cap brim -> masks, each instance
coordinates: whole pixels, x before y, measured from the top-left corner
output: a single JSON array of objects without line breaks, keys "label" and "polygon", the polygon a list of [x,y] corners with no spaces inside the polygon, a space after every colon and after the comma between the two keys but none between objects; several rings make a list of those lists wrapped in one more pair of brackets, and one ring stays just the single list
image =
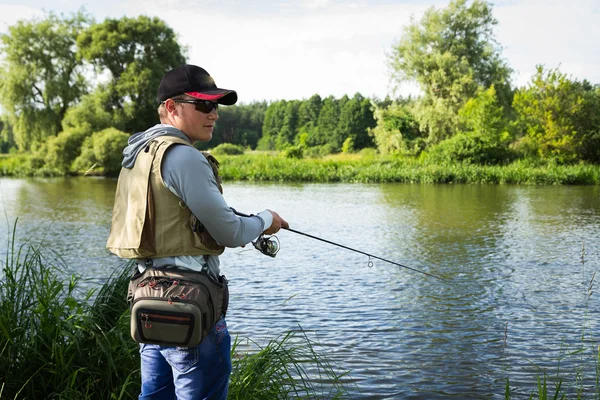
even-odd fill
[{"label": "cap brim", "polygon": [[234,105],[237,101],[237,94],[234,90],[220,89],[213,89],[200,92],[186,92],[185,94],[192,97],[202,100],[207,100],[216,102],[220,104],[227,105]]}]

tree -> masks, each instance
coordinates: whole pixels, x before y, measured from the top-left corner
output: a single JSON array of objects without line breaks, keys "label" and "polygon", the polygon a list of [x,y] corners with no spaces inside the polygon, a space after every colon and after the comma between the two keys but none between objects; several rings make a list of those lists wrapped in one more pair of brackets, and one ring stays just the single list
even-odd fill
[{"label": "tree", "polygon": [[514,108],[518,115],[516,123],[520,139],[516,146],[530,155],[536,155],[544,159],[553,158],[561,162],[571,162],[581,159],[594,162],[600,161],[600,116],[597,109],[600,104],[599,88],[592,86],[588,83],[570,79],[557,69],[544,70],[543,66],[538,66],[536,74],[528,86],[517,91],[514,100]]},{"label": "tree", "polygon": [[259,142],[260,149],[265,150],[271,150],[277,148],[276,140],[283,127],[287,103],[284,99],[283,100],[275,101],[269,104],[265,113],[263,128],[262,130],[263,136]]},{"label": "tree", "polygon": [[339,150],[341,143],[338,144],[335,136],[337,132],[337,127],[339,122],[340,112],[338,101],[333,96],[329,96],[324,101],[318,117],[316,129],[314,130],[313,135],[310,135],[308,139],[308,144],[312,146],[317,145],[332,144],[335,148],[335,150]]},{"label": "tree", "polygon": [[9,33],[0,35],[3,58],[0,70],[0,102],[5,111],[7,120],[12,128],[15,143],[20,150],[35,149],[49,137],[54,136],[61,130],[61,122],[69,107],[76,103],[87,90],[82,62],[76,57],[76,39],[79,32],[85,29],[91,20],[82,11],[70,16],[60,16],[50,13],[42,20],[19,21],[16,25],[9,27]]},{"label": "tree", "polygon": [[380,153],[385,154],[403,153],[414,155],[420,153],[424,146],[424,134],[419,129],[419,125],[407,106],[407,105],[396,102],[392,102],[388,107],[375,107],[374,115],[376,122],[376,126],[369,130],[369,135],[373,137],[378,149]]},{"label": "tree", "polygon": [[475,0],[468,7],[465,0],[455,0],[450,3],[446,9],[437,10],[432,7],[425,14],[420,22],[413,22],[405,28],[403,37],[393,48],[388,60],[393,72],[392,78],[398,83],[409,81],[417,82],[422,92],[422,96],[415,104],[413,112],[423,130],[428,132],[429,141],[435,143],[455,133],[458,123],[457,112],[477,91],[479,87],[487,88],[494,84],[501,104],[508,109],[512,100],[509,79],[511,71],[500,55],[500,47],[494,39],[493,29],[497,22],[492,15],[490,3],[480,0]]},{"label": "tree", "polygon": [[294,139],[296,135],[297,130],[298,118],[298,112],[300,104],[300,101],[294,100],[287,102],[286,107],[283,114],[283,122],[281,130],[279,132],[277,140],[277,148],[282,149],[294,143]]},{"label": "tree", "polygon": [[375,126],[375,121],[370,101],[362,96],[360,93],[356,93],[353,98],[348,100],[341,109],[337,132],[338,130],[338,139],[343,143],[350,138],[354,150],[358,150],[367,147],[373,146],[373,141],[367,131]]},{"label": "tree", "polygon": [[82,32],[77,41],[79,56],[93,64],[99,73],[110,72],[111,80],[106,84],[97,85],[96,91],[106,92],[107,103],[105,109],[112,112],[116,121],[120,122],[118,127],[127,132],[143,130],[154,123],[158,122],[156,96],[156,91],[161,79],[168,70],[185,63],[184,51],[177,42],[175,32],[162,21],[155,17],[140,16],[136,19],[124,17],[120,19],[107,19],[102,23],[94,25]]}]

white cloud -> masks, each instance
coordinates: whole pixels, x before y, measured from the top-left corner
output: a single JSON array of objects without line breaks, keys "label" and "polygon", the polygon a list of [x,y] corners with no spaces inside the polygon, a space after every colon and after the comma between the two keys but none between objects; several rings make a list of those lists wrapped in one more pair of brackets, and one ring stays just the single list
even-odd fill
[{"label": "white cloud", "polygon": [[[366,96],[384,97],[388,92],[388,77],[385,54],[390,51],[393,41],[401,36],[402,29],[410,20],[411,14],[420,14],[428,7],[420,5],[371,5],[358,3],[350,5],[331,4],[319,1],[317,8],[282,14],[274,17],[269,13],[263,14],[253,13],[247,16],[225,14],[213,11],[173,10],[165,11],[164,5],[156,5],[163,10],[159,15],[158,9],[152,9],[152,14],[158,15],[179,33],[181,42],[189,46],[189,62],[203,66],[213,75],[219,85],[236,89],[240,96],[241,101],[306,98],[316,93],[325,96],[332,95],[339,97],[345,94],[352,96],[356,91]],[[315,2],[304,2],[308,6],[314,6]],[[138,3],[129,3],[136,9]]]},{"label": "white cloud", "polygon": [[504,49],[503,53],[511,66],[515,70],[514,83],[518,86],[522,86],[529,82],[536,69],[536,64],[542,64],[549,68],[559,68],[561,72],[569,74],[578,80],[587,79],[594,83],[600,83],[600,45],[598,41],[600,37],[600,3],[596,0],[559,1],[555,0],[520,0],[522,1],[497,6],[493,11],[499,22],[496,36]]},{"label": "white cloud", "polygon": [[[123,14],[133,17],[142,14],[160,17],[179,34],[179,42],[189,47],[189,62],[203,66],[214,76],[219,85],[237,90],[242,101],[306,98],[317,92],[322,96],[361,93],[366,96],[384,97],[391,90],[385,56],[413,16],[418,21],[425,10],[433,5],[439,8],[448,5],[448,0],[419,1],[341,0],[301,0],[294,2],[224,0],[206,0],[200,8],[196,0],[106,0],[102,3],[91,3],[88,8],[99,21],[108,16],[119,19]],[[557,67],[579,79],[587,79],[594,83],[600,83],[600,3],[596,0],[497,0],[492,11],[498,20],[497,39],[504,48],[503,55],[515,71],[514,83],[520,86],[528,82],[537,64],[544,64],[549,68]],[[20,19],[43,15],[41,1],[39,7],[0,5],[0,33]],[[54,11],[61,13],[75,12],[81,5],[75,0],[53,3]],[[416,89],[412,84],[400,88],[400,94],[415,93]]]},{"label": "white cloud", "polygon": [[8,33],[8,27],[14,25],[17,21],[25,19],[30,19],[36,17],[40,17],[44,15],[44,13],[41,8],[37,8],[21,5],[16,5],[0,4],[0,33]]}]

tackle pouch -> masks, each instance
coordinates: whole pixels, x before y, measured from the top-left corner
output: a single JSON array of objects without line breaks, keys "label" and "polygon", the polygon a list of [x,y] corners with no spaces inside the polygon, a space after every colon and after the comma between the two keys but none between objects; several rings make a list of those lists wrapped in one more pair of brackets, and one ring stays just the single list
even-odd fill
[{"label": "tackle pouch", "polygon": [[131,309],[131,336],[136,342],[185,347],[197,346],[210,331],[213,325],[226,313],[228,300],[228,288],[227,281],[223,275],[217,282],[206,273],[169,268],[147,268],[144,272],[135,274],[130,280],[128,294],[128,299]]}]

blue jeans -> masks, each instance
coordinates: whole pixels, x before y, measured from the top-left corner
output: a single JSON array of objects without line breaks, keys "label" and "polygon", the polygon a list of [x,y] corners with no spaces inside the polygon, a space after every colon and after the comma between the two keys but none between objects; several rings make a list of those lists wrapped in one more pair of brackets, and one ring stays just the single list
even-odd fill
[{"label": "blue jeans", "polygon": [[193,348],[165,346],[150,344],[140,344],[142,388],[139,400],[194,400],[198,399],[223,400],[227,398],[229,379],[232,367],[230,353],[231,339],[227,329],[225,319],[220,319],[199,345]]}]

